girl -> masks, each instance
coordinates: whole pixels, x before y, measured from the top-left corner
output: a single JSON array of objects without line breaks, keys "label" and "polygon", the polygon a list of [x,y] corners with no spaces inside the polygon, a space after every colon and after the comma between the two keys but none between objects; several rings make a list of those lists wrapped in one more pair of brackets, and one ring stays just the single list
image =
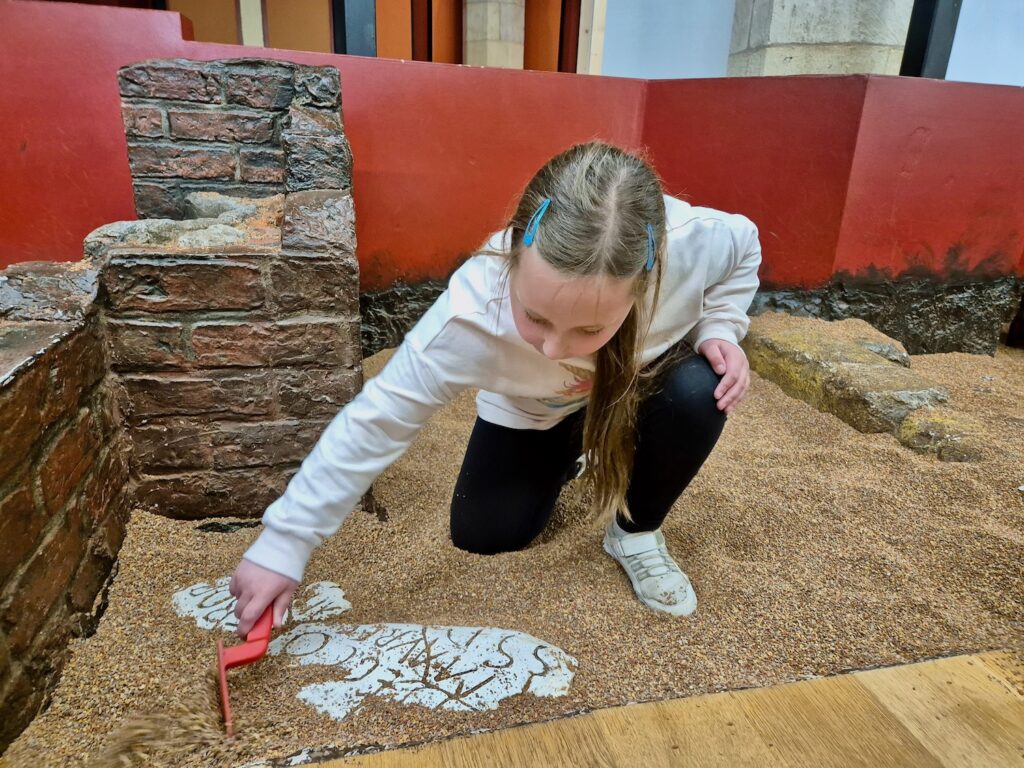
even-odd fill
[{"label": "girl", "polygon": [[447,289],[408,334],[384,369],[334,418],[281,497],[265,510],[263,531],[245,554],[230,583],[242,637],[271,603],[279,626],[313,549],[337,529],[379,473],[400,457],[429,416],[465,388],[478,388],[478,414],[451,503],[451,539],[457,547],[484,555],[522,549],[542,531],[564,483],[576,475],[592,485],[594,512],[606,521],[604,548],[623,567],[642,603],[672,615],[691,615],[697,602],[688,578],[669,554],[660,527],[670,508],[701,467],[749,385],[749,367],[738,344],[749,326],[746,311],[756,291],[760,249],[755,226],[745,217],[694,206],[663,194],[659,178],[647,162],[614,146],[595,141],[574,146],[548,161],[528,184],[508,225],[453,274]]}]

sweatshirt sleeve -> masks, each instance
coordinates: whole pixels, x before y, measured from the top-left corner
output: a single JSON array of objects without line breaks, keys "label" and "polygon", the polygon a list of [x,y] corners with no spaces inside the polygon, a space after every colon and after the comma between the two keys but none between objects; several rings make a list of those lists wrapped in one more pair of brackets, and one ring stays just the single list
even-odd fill
[{"label": "sweatshirt sleeve", "polygon": [[725,249],[720,263],[709,267],[703,298],[703,309],[701,318],[687,336],[694,349],[699,350],[700,344],[709,339],[722,339],[738,345],[746,334],[750,321],[746,313],[753,299],[759,284],[757,273],[761,260],[761,249],[756,226],[747,218],[738,214],[729,217],[730,242]]},{"label": "sweatshirt sleeve", "polygon": [[[336,531],[379,474],[404,453],[421,427],[435,411],[453,398],[463,386],[444,383],[447,379],[425,352],[416,328],[411,331],[381,372],[367,382],[362,391],[334,417],[281,496],[267,508],[263,516],[264,530],[244,555],[245,559],[300,582],[311,552],[327,537]],[[426,315],[419,323],[431,324]]]}]

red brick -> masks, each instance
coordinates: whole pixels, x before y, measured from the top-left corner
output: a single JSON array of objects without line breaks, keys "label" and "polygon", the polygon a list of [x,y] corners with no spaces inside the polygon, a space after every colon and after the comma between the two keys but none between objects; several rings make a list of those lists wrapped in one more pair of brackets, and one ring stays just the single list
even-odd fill
[{"label": "red brick", "polygon": [[138,426],[132,431],[135,465],[141,472],[204,469],[231,469],[254,466],[276,465],[301,462],[313,447],[326,425],[324,420],[309,421],[285,420],[266,422],[214,422],[200,423],[183,417],[173,417]]},{"label": "red brick", "polygon": [[351,193],[346,191],[326,190],[310,190],[290,193],[285,198],[284,216],[282,224],[282,248],[306,250],[323,254],[332,253],[354,255],[356,246],[355,231],[355,214]]},{"label": "red brick", "polygon": [[[71,608],[76,611],[91,611],[95,598],[107,580],[114,564],[123,535],[125,521],[116,515],[110,515],[103,521],[104,525],[95,532],[87,548],[86,553],[72,581],[69,598]],[[117,542],[117,547],[111,548],[112,542]],[[107,527],[113,527],[115,531],[107,531]]]},{"label": "red brick", "polygon": [[225,87],[227,102],[235,104],[241,104],[257,108],[276,109],[280,110],[288,106],[294,96],[291,68],[274,69],[265,65],[257,67],[242,65],[228,65],[226,69]]},{"label": "red brick", "polygon": [[305,419],[319,418],[330,419],[361,390],[363,381],[361,369],[344,369],[324,371],[318,370],[295,369],[280,372],[280,381],[278,387],[278,393],[280,412],[282,417]]},{"label": "red brick", "polygon": [[218,470],[152,477],[142,475],[137,488],[137,507],[172,518],[189,519],[224,516],[260,517],[268,506],[282,494],[290,478],[297,469],[260,468],[262,469]]},{"label": "red brick", "polygon": [[327,368],[357,364],[361,358],[358,321],[349,320],[297,318],[274,323],[264,322],[245,322],[197,323],[192,331],[192,347],[198,367],[249,366],[280,366],[303,365]]},{"label": "red brick", "polygon": [[221,101],[221,86],[219,73],[209,64],[197,64],[183,61],[178,62],[143,63],[121,69],[118,74],[121,95],[127,97],[138,97],[188,101],[208,103]]},{"label": "red brick", "polygon": [[40,465],[38,470],[44,503],[48,512],[52,514],[61,509],[79,482],[83,478],[97,456],[99,445],[90,410],[83,408],[74,422],[63,430],[54,440],[46,456],[40,460]]},{"label": "red brick", "polygon": [[109,516],[111,509],[128,482],[129,476],[127,457],[129,446],[126,441],[118,440],[108,445],[93,464],[88,477],[83,485],[78,502],[81,517],[88,527],[93,527]]},{"label": "red brick", "polygon": [[0,586],[4,583],[10,575],[21,563],[26,562],[33,551],[35,543],[50,516],[35,507],[28,484],[28,475],[26,472],[18,482],[18,486],[5,497],[0,498],[0,575]]},{"label": "red brick", "polygon": [[236,162],[233,149],[229,147],[211,146],[190,146],[170,144],[131,143],[128,148],[129,160],[133,175],[142,176],[171,177],[193,179],[235,179]]},{"label": "red brick", "polygon": [[17,375],[12,382],[0,387],[0,433],[3,437],[3,448],[0,452],[0,478],[5,477],[30,456],[44,428],[42,419],[48,387],[48,372],[44,366],[36,364]]},{"label": "red brick", "polygon": [[184,332],[183,326],[177,323],[136,320],[107,319],[107,335],[112,367],[116,370],[172,369],[186,367],[188,362],[182,337]]},{"label": "red brick", "polygon": [[12,655],[18,656],[33,643],[39,630],[43,625],[55,603],[68,593],[71,578],[81,559],[83,542],[80,522],[76,508],[72,507],[65,519],[52,529],[23,574],[15,588],[9,591],[11,599],[3,614],[3,622]]},{"label": "red brick", "polygon": [[273,400],[272,382],[269,372],[260,370],[229,370],[225,371],[207,371],[193,375],[176,373],[125,375],[121,380],[126,402],[123,409],[129,422],[133,424],[159,416],[194,414],[209,418],[228,416],[246,417],[268,415],[272,412]]},{"label": "red brick", "polygon": [[263,305],[263,289],[258,265],[235,260],[211,260],[116,258],[111,260],[101,274],[101,280],[106,290],[110,307],[113,312],[137,310],[150,312],[251,309]]},{"label": "red brick", "polygon": [[290,257],[286,255],[270,264],[270,276],[271,294],[278,309],[285,312],[311,311],[344,314],[356,314],[359,310],[359,281],[358,264],[354,256],[340,256],[326,259],[302,257]]},{"label": "red brick", "polygon": [[46,361],[49,365],[49,385],[47,389],[47,401],[43,417],[44,425],[57,419],[77,412],[83,398],[104,376],[106,369],[104,350],[96,325],[91,322],[82,329],[62,342],[51,351]]},{"label": "red brick", "polygon": [[128,137],[163,137],[162,111],[158,107],[122,104],[122,114],[125,131]]},{"label": "red brick", "polygon": [[272,113],[258,112],[211,110],[190,110],[168,109],[168,117],[171,137],[179,139],[257,143],[264,143],[272,140],[274,132],[274,117]]},{"label": "red brick", "polygon": [[149,182],[134,180],[133,184],[135,205],[137,213],[140,218],[182,218],[183,201],[177,185],[167,182],[153,181]]},{"label": "red brick", "polygon": [[240,172],[242,181],[272,183],[283,183],[285,178],[284,153],[278,149],[262,149],[243,147],[240,150]]}]

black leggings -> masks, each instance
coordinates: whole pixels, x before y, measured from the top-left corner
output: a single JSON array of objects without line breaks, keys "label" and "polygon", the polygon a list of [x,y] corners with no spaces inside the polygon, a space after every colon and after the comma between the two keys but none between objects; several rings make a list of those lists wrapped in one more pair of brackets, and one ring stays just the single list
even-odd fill
[{"label": "black leggings", "polygon": [[[451,507],[451,539],[458,548],[487,555],[526,547],[545,527],[563,485],[576,474],[576,459],[582,454],[582,429],[585,411],[581,409],[549,430],[511,429],[477,418],[453,495]],[[637,446],[627,500],[634,522],[618,519],[619,526],[630,532],[651,531],[660,527],[670,508],[700,469],[718,440],[727,418],[718,408],[713,393],[721,379],[702,356],[693,353],[665,372],[658,388],[639,405],[637,416]]]}]

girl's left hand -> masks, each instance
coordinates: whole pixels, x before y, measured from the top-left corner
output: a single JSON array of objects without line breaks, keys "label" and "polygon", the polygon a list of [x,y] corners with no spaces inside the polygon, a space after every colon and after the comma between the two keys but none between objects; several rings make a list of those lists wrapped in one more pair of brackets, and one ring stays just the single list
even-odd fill
[{"label": "girl's left hand", "polygon": [[729,416],[745,395],[750,384],[749,364],[743,350],[735,344],[719,339],[708,339],[700,345],[699,351],[708,361],[714,371],[723,377],[714,393],[719,410],[723,410]]}]

